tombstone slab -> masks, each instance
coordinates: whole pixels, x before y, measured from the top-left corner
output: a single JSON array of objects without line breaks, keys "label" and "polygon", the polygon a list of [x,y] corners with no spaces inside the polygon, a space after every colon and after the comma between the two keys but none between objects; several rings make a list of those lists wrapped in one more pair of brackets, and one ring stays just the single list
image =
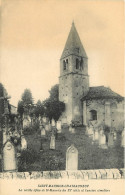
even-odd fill
[{"label": "tombstone slab", "polygon": [[17,169],[17,161],[15,148],[11,141],[8,140],[5,144],[3,148],[3,171],[16,171]]},{"label": "tombstone slab", "polygon": [[122,131],[121,140],[121,146],[124,147],[125,147],[125,130]]},{"label": "tombstone slab", "polygon": [[61,133],[61,121],[57,121],[57,127],[58,133]]},{"label": "tombstone slab", "polygon": [[46,132],[44,128],[42,128],[41,133],[41,137],[46,135]]},{"label": "tombstone slab", "polygon": [[51,136],[50,145],[50,149],[56,150],[55,149],[55,136],[53,135]]},{"label": "tombstone slab", "polygon": [[95,131],[95,141],[98,141],[99,139],[99,133],[97,128]]},{"label": "tombstone slab", "polygon": [[66,156],[66,170],[77,170],[78,168],[78,150],[74,147],[76,146],[72,145],[67,149]]},{"label": "tombstone slab", "polygon": [[105,134],[101,134],[103,135],[100,135],[99,140],[99,144],[100,148],[105,149],[107,149],[106,141],[106,137]]},{"label": "tombstone slab", "polygon": [[21,150],[26,150],[27,148],[27,142],[24,136],[22,136],[21,139]]},{"label": "tombstone slab", "polygon": [[108,137],[108,145],[109,147],[113,147],[114,145],[114,137],[113,133],[110,133]]},{"label": "tombstone slab", "polygon": [[51,122],[52,126],[56,126],[55,121],[53,118]]},{"label": "tombstone slab", "polygon": [[47,123],[45,126],[45,130],[48,131],[49,131],[49,125]]},{"label": "tombstone slab", "polygon": [[87,130],[88,136],[92,138],[92,137],[94,133],[94,131],[93,126],[89,126],[91,127],[88,127],[88,132]]}]

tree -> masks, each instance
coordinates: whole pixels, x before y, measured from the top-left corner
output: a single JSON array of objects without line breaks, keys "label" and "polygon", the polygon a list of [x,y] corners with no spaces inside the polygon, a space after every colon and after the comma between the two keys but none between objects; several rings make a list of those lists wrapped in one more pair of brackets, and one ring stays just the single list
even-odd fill
[{"label": "tree", "polygon": [[22,118],[24,112],[23,101],[19,101],[18,104],[17,112],[19,113]]},{"label": "tree", "polygon": [[21,98],[24,104],[27,105],[33,104],[33,100],[31,91],[29,90],[31,89],[25,89],[23,95],[22,93],[22,98]]},{"label": "tree", "polygon": [[49,92],[50,94],[50,99],[53,100],[59,100],[59,85],[57,84],[53,86]]},{"label": "tree", "polygon": [[59,85],[57,84],[54,86],[53,86],[49,92],[50,93],[50,97],[43,102],[43,103],[45,110],[45,114],[51,121],[52,119],[53,117],[55,121],[57,121],[61,115],[64,110],[65,110],[65,106],[64,102],[59,101]]},{"label": "tree", "polygon": [[18,109],[17,109],[19,114],[22,116],[24,112],[25,112],[29,113],[33,106],[33,99],[32,94],[30,90],[31,89],[25,89],[23,94],[22,95],[21,99],[18,103]]},{"label": "tree", "polygon": [[34,110],[34,112],[37,118],[39,115],[43,116],[44,114],[44,107],[41,101],[39,99],[36,104],[36,106]]}]

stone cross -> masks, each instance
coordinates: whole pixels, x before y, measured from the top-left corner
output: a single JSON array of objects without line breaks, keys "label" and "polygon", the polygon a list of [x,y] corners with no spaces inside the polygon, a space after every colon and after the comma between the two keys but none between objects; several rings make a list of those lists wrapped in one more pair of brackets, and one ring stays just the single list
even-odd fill
[{"label": "stone cross", "polygon": [[56,150],[55,149],[55,136],[53,135],[51,136],[50,145],[50,149]]},{"label": "stone cross", "polygon": [[16,155],[15,148],[11,141],[8,140],[5,144],[3,148],[3,171],[17,171],[17,160]]},{"label": "stone cross", "polygon": [[66,170],[78,170],[78,151],[73,144],[67,149],[66,154]]}]

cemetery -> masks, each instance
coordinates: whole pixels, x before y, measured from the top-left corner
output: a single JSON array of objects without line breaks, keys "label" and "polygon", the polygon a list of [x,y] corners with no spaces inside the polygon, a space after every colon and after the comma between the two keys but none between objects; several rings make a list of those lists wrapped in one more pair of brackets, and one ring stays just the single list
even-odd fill
[{"label": "cemetery", "polygon": [[5,93],[3,108],[4,114],[1,119],[2,123],[1,128],[1,138],[0,142],[1,146],[0,165],[0,172],[16,172],[49,171],[69,171],[88,170],[119,169],[124,168],[124,156],[125,140],[124,142],[125,128],[121,131],[117,131],[113,128],[109,128],[107,132],[107,127],[99,126],[95,123],[91,123],[88,125],[78,125],[73,122],[69,125],[65,123],[65,124],[60,120],[51,119],[44,115],[30,115],[28,110],[25,108],[22,120],[19,114],[15,115],[13,119],[9,114],[7,97],[9,98]]},{"label": "cemetery", "polygon": [[[87,56],[73,22],[66,45],[62,54],[60,62],[61,72],[60,70],[59,84],[53,86],[49,92],[49,97],[42,102],[39,100],[35,104],[30,89],[25,89],[23,94],[17,105],[17,112],[12,112],[10,103],[9,102],[10,97],[7,93],[2,84],[0,82],[0,165],[0,172],[6,173],[9,172],[14,175],[15,171],[20,178],[24,174],[25,176],[31,172],[36,176],[43,174],[48,178],[47,174],[58,178],[60,174],[62,178],[65,174],[65,170],[70,175],[78,170],[78,178],[84,177],[85,178],[114,178],[117,174],[119,179],[124,171],[124,157],[125,139],[124,116],[124,98],[110,89],[103,86],[91,87],[89,85],[88,67]],[[116,170],[113,174],[111,170]],[[67,55],[71,55],[68,59]],[[71,67],[67,64],[71,64]]]}]

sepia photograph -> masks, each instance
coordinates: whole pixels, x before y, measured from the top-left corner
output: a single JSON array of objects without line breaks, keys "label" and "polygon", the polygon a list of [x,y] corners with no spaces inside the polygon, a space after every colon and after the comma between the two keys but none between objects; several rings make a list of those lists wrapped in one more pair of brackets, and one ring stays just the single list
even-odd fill
[{"label": "sepia photograph", "polygon": [[[112,194],[116,192],[121,195],[123,194],[124,189],[125,170],[124,166],[125,132],[125,121],[124,108],[125,104],[124,67],[124,0],[16,0],[1,0],[0,3],[0,190],[2,194],[33,193],[58,193],[72,194],[84,193],[101,194],[105,193]],[[17,183],[16,188],[11,186],[10,191],[4,187],[14,181]],[[107,182],[105,189],[101,182],[109,181],[115,183],[113,189]],[[101,184],[94,187],[94,183],[89,186],[89,182],[98,182]],[[122,184],[122,188],[118,188],[118,184]],[[18,183],[23,181],[22,187]]]}]

